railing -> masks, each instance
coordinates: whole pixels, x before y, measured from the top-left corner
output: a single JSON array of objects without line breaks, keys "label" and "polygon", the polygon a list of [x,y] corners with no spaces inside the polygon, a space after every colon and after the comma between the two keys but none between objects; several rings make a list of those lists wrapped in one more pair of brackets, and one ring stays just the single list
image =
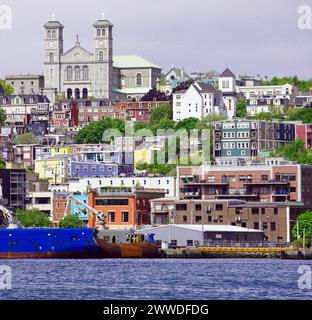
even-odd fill
[{"label": "railing", "polygon": [[219,241],[209,240],[204,240],[203,245],[205,247],[229,247],[233,248],[237,247],[250,248],[280,248],[289,247],[289,243],[269,242],[264,242],[266,241],[260,242],[257,241],[253,242],[238,241],[228,240]]}]

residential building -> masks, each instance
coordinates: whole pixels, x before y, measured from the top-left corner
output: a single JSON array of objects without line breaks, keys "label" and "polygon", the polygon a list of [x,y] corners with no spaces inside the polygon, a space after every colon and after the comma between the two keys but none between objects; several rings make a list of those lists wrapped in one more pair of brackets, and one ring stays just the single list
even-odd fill
[{"label": "residential building", "polygon": [[269,158],[264,161],[256,161],[231,163],[198,167],[179,167],[177,174],[178,197],[174,198],[157,199],[152,201],[152,224],[164,223],[171,211],[175,212],[174,223],[183,224],[217,224],[236,225],[244,227],[263,230],[267,239],[274,241],[291,242],[291,231],[299,214],[312,208],[312,184],[309,177],[312,173],[312,166],[301,165],[280,159]]},{"label": "residential building", "polygon": [[282,145],[292,142],[295,138],[295,124],[290,122],[274,121],[265,121],[238,119],[234,119],[234,120],[220,121],[214,123],[214,148],[214,157],[226,157],[230,158],[235,157],[258,157],[265,154],[267,152],[275,149]]},{"label": "residential building", "polygon": [[52,114],[52,118],[51,125],[56,127],[61,126],[65,128],[71,128],[79,125],[79,110],[78,105],[75,100],[65,100],[54,104]]},{"label": "residential building", "polygon": [[52,209],[52,201],[53,195],[51,191],[35,191],[27,194],[27,199],[28,199],[26,207],[27,210],[36,209],[37,209],[46,214],[49,218],[51,217]]},{"label": "residential building", "polygon": [[34,162],[35,158],[36,159],[35,155],[35,151],[36,147],[40,147],[37,145],[31,144],[33,145],[17,145],[13,146],[14,162],[22,167],[27,168],[33,166]]},{"label": "residential building", "polygon": [[30,74],[26,75],[7,75],[5,78],[6,83],[10,85],[14,90],[13,94],[16,95],[41,95],[43,94],[44,86],[44,76],[42,75],[35,75]]},{"label": "residential building", "polygon": [[226,68],[223,73],[219,76],[219,89],[222,93],[223,101],[226,109],[226,113],[229,119],[231,119],[235,117],[236,113],[236,95],[237,97],[236,88],[236,77],[232,71],[230,69]]},{"label": "residential building", "polygon": [[304,143],[305,148],[307,148],[311,149],[312,147],[312,124],[296,124],[295,127],[295,138],[297,139],[301,139]]},{"label": "residential building", "polygon": [[8,208],[13,210],[20,209],[26,209],[26,174],[24,170],[14,169],[0,169],[0,200],[1,204]]},{"label": "residential building", "polygon": [[68,195],[67,193],[57,192],[53,192],[52,205],[52,210],[51,219],[53,223],[54,226],[57,227],[59,226],[59,222],[64,219],[64,217],[70,213],[70,205],[68,205]]},{"label": "residential building", "polygon": [[202,119],[210,114],[226,115],[226,109],[224,105],[221,91],[217,91],[212,85],[196,82],[190,85],[189,89],[177,90],[173,95],[173,121],[180,121],[192,117]]},{"label": "residential building", "polygon": [[71,161],[70,164],[70,178],[94,177],[114,177],[118,176],[118,165],[113,163],[108,164],[110,163],[90,162],[83,162]]}]

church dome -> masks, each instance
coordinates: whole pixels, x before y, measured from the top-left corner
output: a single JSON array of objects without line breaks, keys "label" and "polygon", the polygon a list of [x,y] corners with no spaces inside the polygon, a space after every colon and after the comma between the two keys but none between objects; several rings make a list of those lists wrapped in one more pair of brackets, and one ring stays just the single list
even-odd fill
[{"label": "church dome", "polygon": [[113,27],[113,25],[110,21],[106,20],[99,20],[92,25],[96,28],[110,27]]},{"label": "church dome", "polygon": [[44,26],[44,28],[64,28],[64,26],[58,21],[51,21],[47,22]]}]

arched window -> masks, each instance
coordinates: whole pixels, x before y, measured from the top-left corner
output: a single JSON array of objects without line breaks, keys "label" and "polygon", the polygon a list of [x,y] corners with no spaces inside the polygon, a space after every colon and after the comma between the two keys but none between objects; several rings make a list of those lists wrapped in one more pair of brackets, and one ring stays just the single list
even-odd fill
[{"label": "arched window", "polygon": [[83,99],[87,99],[88,97],[88,89],[84,88],[82,92],[82,97]]},{"label": "arched window", "polygon": [[97,36],[100,36],[101,34],[101,30],[99,29],[97,29]]},{"label": "arched window", "polygon": [[105,29],[102,29],[102,36],[105,36]]},{"label": "arched window", "polygon": [[88,80],[89,78],[89,73],[88,66],[83,66],[83,80]]},{"label": "arched window", "polygon": [[81,76],[81,71],[79,66],[76,66],[75,69],[75,80],[80,80]]},{"label": "arched window", "polygon": [[72,89],[69,88],[67,91],[67,99],[71,99],[72,97],[72,93],[73,95]]},{"label": "arched window", "polygon": [[140,73],[139,72],[136,76],[136,85],[138,86],[142,86],[142,74]]},{"label": "arched window", "polygon": [[51,53],[49,55],[49,62],[54,62],[54,55],[55,54]]},{"label": "arched window", "polygon": [[51,30],[48,30],[47,33],[47,37],[50,38],[51,38]]},{"label": "arched window", "polygon": [[99,61],[103,61],[104,59],[104,55],[102,51],[100,51],[99,54]]},{"label": "arched window", "polygon": [[69,65],[66,69],[66,79],[68,80],[72,80],[73,78],[73,73],[71,65],[70,67]]},{"label": "arched window", "polygon": [[80,99],[80,89],[76,88],[75,91],[75,97],[76,99]]},{"label": "arched window", "polygon": [[56,30],[52,30],[52,38],[56,38]]},{"label": "arched window", "polygon": [[104,73],[103,68],[100,68],[99,71],[99,79],[101,79],[101,81],[104,77]]}]

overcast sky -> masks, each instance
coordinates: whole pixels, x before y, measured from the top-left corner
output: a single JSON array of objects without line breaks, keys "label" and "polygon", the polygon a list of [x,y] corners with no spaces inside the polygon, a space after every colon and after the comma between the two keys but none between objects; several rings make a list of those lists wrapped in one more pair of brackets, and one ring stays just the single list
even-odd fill
[{"label": "overcast sky", "polygon": [[85,0],[2,0],[0,4],[10,5],[13,13],[13,30],[0,30],[0,77],[2,78],[7,74],[32,73],[41,74],[43,70],[43,24],[51,19],[53,12],[65,27],[65,51],[74,45],[76,34],[80,34],[80,43],[88,50],[92,50],[92,24],[101,17],[101,13],[114,24],[114,55],[137,54],[162,67],[165,72],[173,65],[185,68],[188,72],[216,70],[220,72],[228,66],[235,74],[258,74],[265,76],[297,75],[302,78],[312,78],[312,30],[306,31],[299,30],[297,26],[298,6],[304,4],[312,5],[312,0]]}]

